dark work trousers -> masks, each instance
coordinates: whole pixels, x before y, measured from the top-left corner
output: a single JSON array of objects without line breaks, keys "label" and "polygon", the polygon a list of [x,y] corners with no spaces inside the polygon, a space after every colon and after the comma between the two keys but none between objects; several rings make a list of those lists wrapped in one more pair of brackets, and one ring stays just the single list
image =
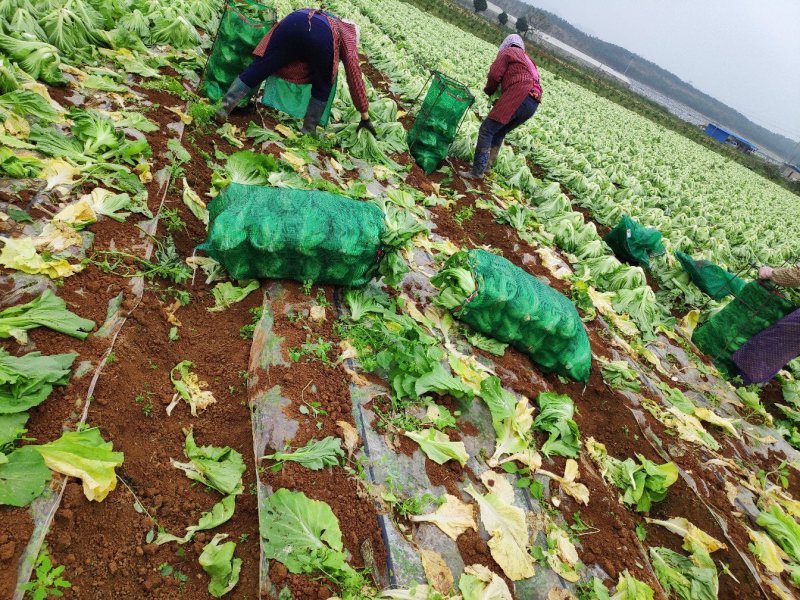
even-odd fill
[{"label": "dark work trousers", "polygon": [[284,18],[273,32],[263,57],[257,57],[240,76],[243,83],[252,88],[258,87],[264,80],[292,62],[298,61],[308,64],[311,70],[311,97],[327,103],[332,90],[333,52],[333,36],[327,19],[321,15],[312,16],[310,25],[307,11],[297,11]]},{"label": "dark work trousers", "polygon": [[473,175],[482,176],[488,164],[490,148],[499,148],[510,131],[519,126],[531,118],[539,107],[539,103],[530,96],[527,96],[508,123],[504,124],[489,118],[485,119],[480,128],[473,165]]}]

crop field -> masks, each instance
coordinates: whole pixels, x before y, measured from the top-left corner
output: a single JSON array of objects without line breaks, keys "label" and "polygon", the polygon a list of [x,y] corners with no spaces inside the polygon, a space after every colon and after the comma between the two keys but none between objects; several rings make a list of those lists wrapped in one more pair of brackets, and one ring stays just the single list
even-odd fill
[{"label": "crop field", "polygon": [[[791,599],[800,591],[800,363],[792,363],[766,386],[735,387],[692,342],[692,332],[727,304],[701,293],[672,254],[678,250],[753,280],[757,264],[779,266],[800,256],[798,196],[687,140],[548,71],[542,71],[543,103],[533,119],[511,134],[490,176],[477,184],[462,179],[490,102],[481,91],[497,48],[400,0],[330,0],[325,7],[360,24],[362,62],[377,138],[356,129],[359,118],[341,76],[329,124],[316,138],[299,135],[299,121],[258,104],[237,109],[221,127],[202,93],[201,78],[223,7],[220,0],[0,0],[0,598],[151,598],[491,600]],[[363,287],[349,288],[285,279],[235,280],[199,247],[210,236],[220,199],[239,185],[328,192],[368,205],[385,227],[379,273]],[[536,351],[491,337],[533,326],[501,309],[471,322],[463,310],[485,287],[469,271],[473,259],[527,273],[526,282],[576,319],[561,318]],[[466,84],[476,97],[442,166],[427,176],[410,155],[405,140],[433,69]],[[602,238],[626,215],[661,232],[666,252],[645,269],[620,262]],[[565,339],[585,339],[587,375],[583,376]],[[281,0],[273,3],[279,17],[307,3]]]}]

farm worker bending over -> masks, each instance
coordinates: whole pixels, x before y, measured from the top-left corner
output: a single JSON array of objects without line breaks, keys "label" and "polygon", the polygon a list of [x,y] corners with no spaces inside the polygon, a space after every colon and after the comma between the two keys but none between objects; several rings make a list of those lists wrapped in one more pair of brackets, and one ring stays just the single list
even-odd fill
[{"label": "farm worker bending over", "polygon": [[[732,359],[741,372],[746,386],[752,383],[765,383],[771,379],[788,363],[800,355],[800,310],[796,310],[752,338],[732,355]],[[787,287],[800,287],[800,266],[777,269],[765,266],[759,270],[759,277],[763,280],[770,280],[779,285]]]},{"label": "farm worker bending over", "polygon": [[302,9],[289,14],[272,28],[253,51],[255,59],[234,82],[221,101],[222,105],[216,115],[217,120],[225,120],[244,97],[273,74],[291,83],[298,84],[311,84],[311,96],[302,128],[303,133],[314,134],[328,103],[341,59],[343,63],[351,96],[354,104],[361,114],[359,129],[365,128],[375,135],[375,130],[368,116],[368,100],[358,57],[359,30],[355,24],[318,9]]},{"label": "farm worker bending over", "polygon": [[501,95],[480,128],[471,172],[461,172],[462,176],[473,179],[481,179],[486,170],[492,166],[498,155],[506,135],[512,130],[525,122],[533,116],[541,102],[542,90],[536,65],[527,55],[524,42],[518,34],[511,34],[502,42],[497,56],[490,69],[484,92],[490,96],[500,87]]}]

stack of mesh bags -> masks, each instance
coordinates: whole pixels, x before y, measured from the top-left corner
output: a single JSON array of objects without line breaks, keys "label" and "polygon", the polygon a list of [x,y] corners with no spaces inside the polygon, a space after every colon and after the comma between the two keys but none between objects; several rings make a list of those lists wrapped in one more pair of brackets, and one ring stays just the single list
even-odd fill
[{"label": "stack of mesh bags", "polygon": [[231,183],[209,205],[209,238],[198,248],[222,264],[234,279],[263,278],[284,279],[355,287],[365,284],[377,274],[383,254],[382,237],[386,229],[383,211],[373,203],[363,202],[325,192],[256,186]]},{"label": "stack of mesh bags", "polygon": [[738,295],[747,283],[742,279],[711,262],[706,260],[695,260],[687,254],[677,251],[674,254],[683,268],[688,274],[692,282],[703,292],[715,300],[720,300],[730,295]]},{"label": "stack of mesh bags", "polygon": [[482,250],[469,250],[455,253],[431,281],[441,291],[434,303],[452,311],[453,315],[479,332],[511,345],[526,354],[546,372],[555,372],[578,381],[588,382],[592,356],[588,336],[574,304],[563,295],[504,258]]},{"label": "stack of mesh bags", "polygon": [[432,173],[446,156],[454,139],[459,125],[467,109],[472,105],[474,98],[466,86],[436,71],[432,77],[432,81],[422,105],[408,134],[407,139],[410,152],[422,170],[427,174]]},{"label": "stack of mesh bags", "polygon": [[736,374],[738,370],[730,359],[731,355],[754,336],[794,311],[796,307],[790,302],[782,297],[768,284],[755,281],[745,285],[730,303],[695,330],[692,339],[696,346],[711,357],[718,368],[722,371],[732,375]]}]

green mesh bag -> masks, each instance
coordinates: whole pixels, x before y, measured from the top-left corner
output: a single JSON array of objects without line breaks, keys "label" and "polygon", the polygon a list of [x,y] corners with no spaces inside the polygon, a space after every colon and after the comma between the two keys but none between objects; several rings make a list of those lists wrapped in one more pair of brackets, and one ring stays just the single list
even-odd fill
[{"label": "green mesh bag", "polygon": [[418,164],[427,175],[433,172],[447,155],[463,116],[474,101],[474,97],[466,86],[438,72],[433,72],[432,81],[422,105],[415,118],[414,124],[408,133],[407,140],[410,152]]},{"label": "green mesh bag", "polygon": [[209,205],[209,237],[199,248],[223,265],[234,279],[262,278],[289,279],[347,286],[359,286],[365,284],[377,273],[382,253],[381,237],[386,228],[383,212],[375,204],[350,199],[326,192],[244,185],[233,183],[226,187]]},{"label": "green mesh bag", "polygon": [[674,254],[695,285],[713,299],[720,300],[730,295],[738,295],[747,283],[742,279],[707,260],[700,260],[696,261],[684,253],[677,251]]},{"label": "green mesh bag", "polygon": [[[266,80],[261,102],[266,106],[276,109],[296,118],[304,118],[311,96],[311,84],[296,84],[288,82],[276,76],[271,76]],[[338,78],[338,73],[325,109],[319,122],[323,127],[328,124],[337,88]]]},{"label": "green mesh bag", "polygon": [[[254,49],[275,23],[276,19],[275,10],[270,6],[251,0],[228,0],[225,5],[217,33],[205,68],[201,90],[214,103],[223,97],[233,82],[252,61],[252,53]],[[243,103],[250,101],[248,97]]]},{"label": "green mesh bag", "polygon": [[732,375],[739,372],[730,359],[731,355],[754,336],[795,310],[795,306],[761,283],[755,281],[746,284],[735,296],[733,300],[694,332],[692,339],[696,346],[711,357],[718,368],[722,371]]},{"label": "green mesh bag", "polygon": [[666,253],[666,249],[661,242],[662,237],[661,233],[654,229],[644,227],[625,214],[617,226],[603,238],[606,243],[613,251],[616,257],[622,261],[643,266],[649,269],[650,257]]},{"label": "green mesh bag", "polygon": [[546,372],[555,372],[583,382],[588,381],[592,357],[588,336],[574,304],[563,295],[502,257],[482,250],[470,250],[455,253],[431,281],[441,291],[434,303],[450,310],[460,320],[482,333],[513,346],[526,354]]}]

